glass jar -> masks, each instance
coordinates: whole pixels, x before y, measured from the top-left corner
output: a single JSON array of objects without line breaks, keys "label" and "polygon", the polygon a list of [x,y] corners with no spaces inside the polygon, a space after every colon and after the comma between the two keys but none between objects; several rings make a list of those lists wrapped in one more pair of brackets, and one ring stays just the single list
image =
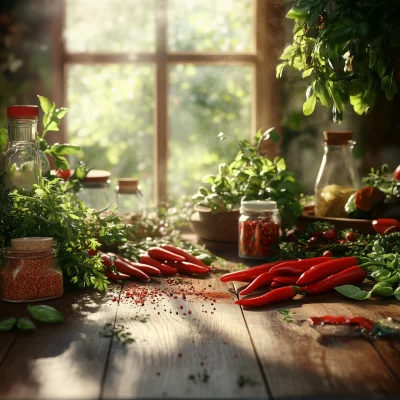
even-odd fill
[{"label": "glass jar", "polygon": [[146,200],[143,195],[139,187],[137,179],[125,178],[121,178],[118,180],[118,184],[115,189],[118,207],[118,212],[122,214],[132,213],[136,215],[141,215],[145,212],[147,204]]},{"label": "glass jar", "polygon": [[78,196],[87,206],[99,211],[110,207],[114,204],[110,178],[112,174],[108,171],[100,170],[90,170],[86,177],[82,180],[82,187],[78,194]]},{"label": "glass jar", "polygon": [[17,303],[22,302],[42,301],[59,297],[63,294],[63,277],[62,272],[57,263],[57,251],[53,244],[53,238],[32,237],[24,238],[12,239],[10,248],[4,248],[2,252],[2,261],[0,271],[0,298],[5,301]]},{"label": "glass jar", "polygon": [[342,218],[347,216],[345,209],[345,205],[350,196],[360,188],[360,179],[356,167],[354,158],[352,152],[355,143],[352,139],[353,135],[351,131],[324,131],[324,154],[315,185],[315,215],[321,217],[329,217]]},{"label": "glass jar", "polygon": [[265,200],[256,200],[252,201],[241,201],[239,224],[239,257],[249,259],[263,259],[275,255],[279,253],[280,221],[280,215],[275,201]]},{"label": "glass jar", "polygon": [[[8,129],[8,147],[4,155],[3,164],[5,173],[6,185],[9,189],[31,189],[34,184],[39,184],[43,173],[47,173],[50,169],[46,156],[38,149],[36,140],[38,116],[38,106],[17,105],[7,107]],[[47,166],[45,166],[44,157],[47,161]],[[43,167],[48,169],[43,171]]]}]

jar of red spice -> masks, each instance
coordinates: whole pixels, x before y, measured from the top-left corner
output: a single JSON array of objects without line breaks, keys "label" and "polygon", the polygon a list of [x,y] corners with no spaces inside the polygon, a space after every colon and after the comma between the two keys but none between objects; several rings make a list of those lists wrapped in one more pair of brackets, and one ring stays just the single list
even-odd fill
[{"label": "jar of red spice", "polygon": [[26,302],[47,300],[59,297],[63,294],[63,279],[62,272],[57,263],[57,251],[53,244],[53,239],[44,237],[29,237],[25,238],[11,239],[11,247],[3,248],[2,257],[2,261],[0,269],[0,298],[5,301],[10,302]]},{"label": "jar of red spice", "polygon": [[268,200],[256,200],[252,201],[241,201],[239,224],[239,257],[250,259],[262,259],[279,253],[280,217],[276,202]]}]

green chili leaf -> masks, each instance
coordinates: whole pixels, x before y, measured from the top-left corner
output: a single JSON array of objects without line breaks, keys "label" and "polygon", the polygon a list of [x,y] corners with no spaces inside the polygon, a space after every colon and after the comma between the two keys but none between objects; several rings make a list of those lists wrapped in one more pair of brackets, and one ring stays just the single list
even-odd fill
[{"label": "green chili leaf", "polygon": [[335,290],[347,297],[357,300],[364,300],[368,299],[371,295],[371,293],[364,290],[359,289],[357,286],[351,285],[343,285],[335,288]]},{"label": "green chili leaf", "polygon": [[11,330],[15,325],[17,321],[17,319],[15,318],[10,318],[0,321],[0,332],[3,332]]},{"label": "green chili leaf", "polygon": [[18,318],[17,327],[18,329],[26,331],[35,330],[36,328],[35,324],[28,318],[20,318],[19,320]]},{"label": "green chili leaf", "polygon": [[63,322],[64,320],[63,316],[54,308],[46,305],[38,305],[34,306],[29,306],[28,309],[29,314],[36,320],[46,323],[56,323]]}]

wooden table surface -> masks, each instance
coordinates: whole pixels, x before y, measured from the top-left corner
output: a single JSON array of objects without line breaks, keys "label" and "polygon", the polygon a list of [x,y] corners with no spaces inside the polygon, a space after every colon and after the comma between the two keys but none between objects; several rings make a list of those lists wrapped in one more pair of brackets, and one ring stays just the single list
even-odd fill
[{"label": "wooden table surface", "polygon": [[[400,308],[395,300],[369,301],[359,302],[345,299],[337,293],[309,298],[297,298],[292,301],[257,310],[243,309],[233,303],[237,297],[234,285],[220,283],[218,272],[205,279],[183,278],[159,278],[146,285],[132,282],[113,286],[106,294],[85,290],[67,293],[63,297],[46,303],[56,308],[65,316],[65,323],[57,325],[38,324],[35,332],[12,331],[0,334],[0,398],[19,399],[38,398],[43,399],[190,398],[262,398],[270,399],[375,398],[400,398],[400,339],[372,341],[362,337],[323,337],[306,322],[300,322],[310,316],[335,315],[362,316],[374,319],[390,317],[400,318]],[[123,325],[125,331],[131,332],[134,342],[125,345],[104,335],[105,324]],[[28,316],[26,304],[0,303],[0,318]],[[276,308],[292,310],[298,323],[284,322],[284,316]]]}]

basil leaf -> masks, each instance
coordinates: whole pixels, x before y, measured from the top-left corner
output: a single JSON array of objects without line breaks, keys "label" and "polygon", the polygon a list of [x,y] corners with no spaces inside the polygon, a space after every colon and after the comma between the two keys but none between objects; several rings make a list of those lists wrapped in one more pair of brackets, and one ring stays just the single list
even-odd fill
[{"label": "basil leaf", "polygon": [[0,322],[0,332],[3,332],[11,330],[15,325],[17,321],[17,319],[15,318],[8,318],[8,319],[1,321]]},{"label": "basil leaf", "polygon": [[76,154],[80,149],[80,147],[74,145],[68,144],[59,144],[55,143],[57,144],[52,145],[49,150],[51,155],[69,155]]},{"label": "basil leaf", "polygon": [[28,318],[20,318],[17,323],[17,327],[18,329],[26,331],[35,330],[36,328],[35,324]]},{"label": "basil leaf", "polygon": [[315,93],[312,93],[307,99],[303,105],[303,112],[305,116],[311,115],[314,111],[316,104],[316,97]]},{"label": "basil leaf", "polygon": [[319,99],[322,105],[327,106],[329,106],[331,98],[328,90],[325,84],[325,83],[322,82],[318,80],[315,84],[315,91],[316,95]]},{"label": "basil leaf", "polygon": [[385,76],[381,79],[381,88],[385,93],[386,98],[390,101],[391,100],[392,100],[394,96],[397,92],[397,86],[392,73],[391,75]]},{"label": "basil leaf", "polygon": [[41,107],[44,113],[48,113],[51,111],[52,107],[52,102],[47,98],[43,96],[38,95],[39,100],[40,104]]},{"label": "basil leaf", "polygon": [[400,300],[400,285],[394,292],[394,297],[398,300]]},{"label": "basil leaf", "polygon": [[371,293],[364,290],[362,290],[357,287],[353,285],[343,285],[341,286],[335,287],[335,290],[347,297],[357,300],[364,300],[368,299],[371,295]]},{"label": "basil leaf", "polygon": [[36,320],[46,323],[56,323],[63,322],[64,320],[63,316],[54,308],[46,305],[39,305],[35,306],[29,306],[28,309],[29,314]]}]

